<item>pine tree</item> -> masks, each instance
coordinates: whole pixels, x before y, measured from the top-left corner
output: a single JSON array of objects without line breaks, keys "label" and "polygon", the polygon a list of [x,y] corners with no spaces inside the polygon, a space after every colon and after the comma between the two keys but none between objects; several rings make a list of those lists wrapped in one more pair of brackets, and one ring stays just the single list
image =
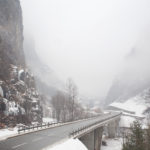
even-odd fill
[{"label": "pine tree", "polygon": [[131,131],[125,138],[125,143],[123,145],[123,149],[121,150],[146,150],[145,142],[144,138],[145,138],[143,129],[142,128],[141,124],[137,121],[135,121],[131,126]]},{"label": "pine tree", "polygon": [[146,131],[146,150],[150,150],[150,125],[148,125],[148,129]]}]

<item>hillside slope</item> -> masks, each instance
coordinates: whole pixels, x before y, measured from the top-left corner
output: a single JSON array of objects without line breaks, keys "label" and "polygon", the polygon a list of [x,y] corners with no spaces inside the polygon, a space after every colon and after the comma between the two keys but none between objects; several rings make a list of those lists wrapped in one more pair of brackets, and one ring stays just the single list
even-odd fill
[{"label": "hillside slope", "polygon": [[121,101],[116,101],[110,104],[107,108],[110,110],[120,111],[124,114],[121,116],[120,127],[125,127],[129,128],[132,123],[136,120],[141,121],[141,124],[142,122],[144,129],[147,125],[147,124],[150,120],[150,88],[144,90],[143,91],[135,96],[128,99],[125,99]]},{"label": "hillside slope", "polygon": [[43,110],[43,116],[46,117],[51,117],[52,115],[51,101],[51,97],[57,93],[57,91],[63,91],[64,89],[64,83],[60,80],[52,69],[48,66],[42,62],[35,49],[34,41],[32,37],[28,35],[25,35],[24,47],[24,51],[26,59],[26,61],[28,68],[32,71],[35,78],[35,81],[37,89],[40,95],[42,95],[42,105],[41,103]]},{"label": "hillside slope", "polygon": [[113,83],[111,87],[110,88],[105,100],[105,106],[106,106],[115,101],[123,101],[130,98],[135,96],[140,93],[144,90],[150,87],[150,69],[148,66],[149,63],[150,65],[150,50],[149,52],[150,44],[149,40],[150,38],[150,31],[148,30],[144,35],[140,37],[140,38],[135,45],[136,45],[125,58],[124,61],[120,67],[120,70]]},{"label": "hillside slope", "polygon": [[150,110],[150,88],[149,88],[147,89],[133,97],[125,100],[122,101],[124,102],[117,102],[117,101],[110,104],[109,107],[112,107],[117,108],[124,111],[125,112],[130,113],[128,114],[133,114],[133,115],[141,117],[145,117],[146,114],[147,116]]}]

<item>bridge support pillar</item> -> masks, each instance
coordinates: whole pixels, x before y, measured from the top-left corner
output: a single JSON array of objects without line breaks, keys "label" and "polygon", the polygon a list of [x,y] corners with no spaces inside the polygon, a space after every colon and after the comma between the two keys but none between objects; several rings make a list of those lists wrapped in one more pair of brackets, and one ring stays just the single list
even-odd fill
[{"label": "bridge support pillar", "polygon": [[89,150],[100,150],[101,146],[102,140],[103,127],[100,127],[98,128],[93,131],[89,133],[88,133],[82,137],[81,136],[80,141],[82,141],[82,142],[88,149]]},{"label": "bridge support pillar", "polygon": [[108,137],[110,138],[114,138],[118,135],[119,131],[119,119],[112,121],[109,125],[108,123],[107,129],[108,127]]}]

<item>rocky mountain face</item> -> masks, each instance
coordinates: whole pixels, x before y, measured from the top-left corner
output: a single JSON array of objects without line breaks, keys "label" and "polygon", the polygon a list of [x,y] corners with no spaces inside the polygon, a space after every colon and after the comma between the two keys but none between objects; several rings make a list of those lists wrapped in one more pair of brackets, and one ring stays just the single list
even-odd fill
[{"label": "rocky mountain face", "polygon": [[22,12],[19,0],[0,0],[0,67],[0,123],[0,128],[6,125],[13,126],[17,123],[26,123],[24,124],[30,123],[33,121],[42,121],[42,107],[40,106],[40,102],[41,98],[36,89],[34,77],[31,73],[26,66],[24,54],[23,49],[23,33],[22,16]]},{"label": "rocky mountain face", "polygon": [[121,110],[127,114],[133,114],[131,115],[142,117],[149,116],[150,112],[150,88],[148,88],[144,90],[138,94],[133,97],[130,98],[123,102],[118,102],[116,101],[110,104],[109,107],[110,109],[114,108],[115,110],[115,108],[119,110]]},{"label": "rocky mountain face", "polygon": [[46,117],[50,115],[50,114],[51,108],[50,110],[51,104],[51,97],[55,95],[57,92],[58,91],[63,91],[64,89],[64,84],[50,67],[43,63],[39,56],[38,55],[35,49],[34,41],[32,37],[31,36],[26,34],[24,40],[24,50],[26,61],[26,63],[28,67],[33,73],[35,78],[36,84],[36,88],[37,86],[38,91],[43,98],[42,104],[43,108],[43,115]]},{"label": "rocky mountain face", "polygon": [[126,56],[125,63],[122,67],[121,71],[116,78],[111,87],[105,100],[105,107],[108,109],[117,111],[121,111],[123,114],[121,118],[120,125],[121,127],[125,127],[129,128],[132,123],[137,120],[142,122],[143,126],[147,126],[148,123],[150,119],[150,69],[148,66],[149,62],[150,64],[150,58],[149,60],[150,55],[149,46],[150,48],[149,38],[143,38],[143,43],[141,43],[142,40],[139,41],[140,45],[137,44],[137,47],[131,50],[131,52]]},{"label": "rocky mountain face", "polygon": [[148,81],[146,81],[142,83],[139,81],[138,83],[138,81],[134,83],[129,82],[129,83],[122,82],[123,78],[122,80],[118,79],[116,79],[110,89],[105,100],[105,106],[106,106],[115,101],[122,102],[123,102],[132,97],[142,92],[143,90],[148,88],[149,86],[150,88],[150,82]]},{"label": "rocky mountain face", "polygon": [[[12,64],[19,66],[25,66],[25,60],[23,50],[23,31],[22,18],[22,14],[20,4],[18,1],[19,0],[11,0],[13,1],[7,0],[1,0],[0,3],[0,62],[1,66],[0,71],[0,77],[6,79],[8,78],[9,73],[7,73],[9,66],[7,65]],[[5,76],[3,76],[2,72],[6,72]],[[7,63],[8,61],[9,63],[9,64]],[[6,66],[8,67],[3,67]]]},{"label": "rocky mountain face", "polygon": [[[55,90],[62,90],[64,88],[64,84],[59,78],[53,70],[43,62],[42,61],[38,55],[35,49],[34,42],[34,40],[29,36],[25,36],[24,45],[25,54],[26,62],[28,66],[32,71],[36,79],[40,80],[41,85],[42,83],[49,87],[50,91],[49,89],[50,96],[51,95],[55,94]],[[39,83],[40,82],[36,83],[39,84]]]},{"label": "rocky mountain face", "polygon": [[150,38],[150,31],[145,34],[147,35],[142,36],[135,46],[126,57],[124,63],[125,64],[122,64],[121,70],[111,86],[109,91],[105,100],[105,106],[106,106],[115,101],[120,102],[124,102],[129,99],[139,94],[144,90],[150,87],[150,69],[148,66],[148,65],[150,62],[150,50],[149,52],[150,44],[149,40]]}]

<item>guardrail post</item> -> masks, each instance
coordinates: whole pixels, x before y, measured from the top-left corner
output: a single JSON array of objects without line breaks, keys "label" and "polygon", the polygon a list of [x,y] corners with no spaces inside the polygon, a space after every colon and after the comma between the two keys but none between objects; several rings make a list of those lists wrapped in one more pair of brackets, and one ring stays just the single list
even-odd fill
[{"label": "guardrail post", "polygon": [[18,134],[20,134],[20,125],[18,129]]}]

